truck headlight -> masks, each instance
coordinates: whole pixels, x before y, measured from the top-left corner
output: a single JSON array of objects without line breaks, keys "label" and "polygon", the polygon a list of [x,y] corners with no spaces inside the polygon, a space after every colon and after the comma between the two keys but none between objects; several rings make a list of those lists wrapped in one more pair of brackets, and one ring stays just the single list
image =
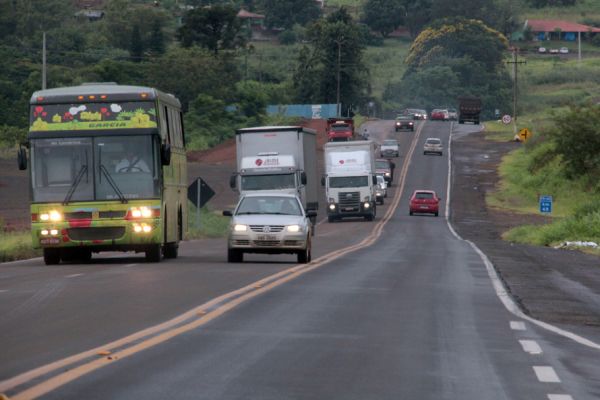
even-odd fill
[{"label": "truck headlight", "polygon": [[55,210],[52,210],[47,213],[44,213],[40,214],[40,220],[43,221],[52,221],[56,222],[57,221],[61,221],[63,217],[61,213]]},{"label": "truck headlight", "polygon": [[385,172],[385,176],[389,176],[388,177],[391,175],[390,172]]},{"label": "truck headlight", "polygon": [[336,205],[332,203],[330,204],[329,205],[329,209],[333,211],[334,209],[335,211]]},{"label": "truck headlight", "polygon": [[294,233],[302,231],[301,230],[301,226],[299,225],[290,225],[288,226],[287,227],[287,231],[290,232]]},{"label": "truck headlight", "polygon": [[233,230],[236,232],[243,232],[247,231],[247,225],[240,224],[236,224],[233,226]]},{"label": "truck headlight", "polygon": [[369,209],[370,208],[370,204],[369,202],[365,202],[363,205],[364,210],[365,209]]}]

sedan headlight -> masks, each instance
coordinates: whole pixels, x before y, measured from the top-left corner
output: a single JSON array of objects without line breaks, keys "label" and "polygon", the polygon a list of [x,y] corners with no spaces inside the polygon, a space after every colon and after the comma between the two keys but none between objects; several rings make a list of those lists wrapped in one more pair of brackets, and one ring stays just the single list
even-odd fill
[{"label": "sedan headlight", "polygon": [[291,225],[287,226],[287,231],[290,232],[294,233],[299,232],[302,230],[300,225]]},{"label": "sedan headlight", "polygon": [[247,225],[241,224],[235,224],[233,228],[234,231],[237,232],[243,232],[247,231]]}]

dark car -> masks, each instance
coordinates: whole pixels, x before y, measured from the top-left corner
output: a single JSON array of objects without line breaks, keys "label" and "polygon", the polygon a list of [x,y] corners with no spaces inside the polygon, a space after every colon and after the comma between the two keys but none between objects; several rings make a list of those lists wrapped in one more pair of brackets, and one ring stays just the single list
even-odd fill
[{"label": "dark car", "polygon": [[376,174],[379,174],[383,176],[386,182],[391,186],[391,183],[393,180],[395,164],[387,159],[376,159]]},{"label": "dark car", "polygon": [[414,124],[413,117],[412,117],[408,115],[400,115],[396,118],[395,123],[395,131],[397,132],[400,130],[404,130],[404,129],[412,131],[414,131]]},{"label": "dark car", "polygon": [[441,198],[438,197],[435,191],[429,190],[415,190],[412,195],[410,199],[409,209],[409,213],[411,216],[416,213],[431,213],[438,217],[439,211],[439,205]]}]

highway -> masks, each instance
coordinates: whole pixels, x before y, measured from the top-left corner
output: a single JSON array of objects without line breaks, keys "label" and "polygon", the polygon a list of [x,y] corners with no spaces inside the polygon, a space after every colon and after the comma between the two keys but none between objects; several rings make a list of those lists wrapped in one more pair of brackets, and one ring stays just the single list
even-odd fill
[{"label": "highway", "polygon": [[[0,392],[12,399],[445,399],[477,400],[520,399],[578,400],[600,398],[600,348],[539,324],[510,309],[512,304],[481,252],[455,234],[446,220],[445,208],[450,195],[448,184],[451,178],[448,148],[451,134],[467,134],[479,127],[445,122],[420,122],[415,132],[394,132],[393,121],[373,121],[368,128],[374,140],[398,137],[402,153],[396,161],[395,181],[374,222],[355,220],[326,223],[321,212],[310,265],[297,265],[293,256],[249,255],[243,264],[226,264],[226,239],[211,239],[182,243],[179,259],[153,264],[143,263],[143,256],[110,254],[95,257],[90,265],[64,264],[48,267],[39,259],[0,264]],[[434,189],[443,199],[439,217],[408,214],[408,198],[414,189]],[[444,144],[444,156],[423,155],[422,146],[427,137],[440,137]]]}]

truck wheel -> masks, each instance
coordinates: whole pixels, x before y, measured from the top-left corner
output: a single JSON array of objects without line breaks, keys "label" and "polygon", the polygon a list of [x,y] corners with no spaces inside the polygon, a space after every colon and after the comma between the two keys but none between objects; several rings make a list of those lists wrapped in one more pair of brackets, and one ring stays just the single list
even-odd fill
[{"label": "truck wheel", "polygon": [[147,247],[145,251],[145,258],[146,262],[150,262],[152,263],[156,262],[160,262],[161,258],[161,245],[159,244],[152,244]]},{"label": "truck wheel", "polygon": [[243,253],[241,250],[233,249],[228,249],[227,257],[227,261],[230,263],[239,263],[243,262]]},{"label": "truck wheel", "polygon": [[60,263],[60,249],[54,248],[44,248],[43,253],[43,255],[44,261],[46,265],[55,265]]},{"label": "truck wheel", "polygon": [[178,244],[176,243],[167,243],[164,245],[163,254],[164,252],[164,257],[167,258],[173,259],[178,257]]}]

